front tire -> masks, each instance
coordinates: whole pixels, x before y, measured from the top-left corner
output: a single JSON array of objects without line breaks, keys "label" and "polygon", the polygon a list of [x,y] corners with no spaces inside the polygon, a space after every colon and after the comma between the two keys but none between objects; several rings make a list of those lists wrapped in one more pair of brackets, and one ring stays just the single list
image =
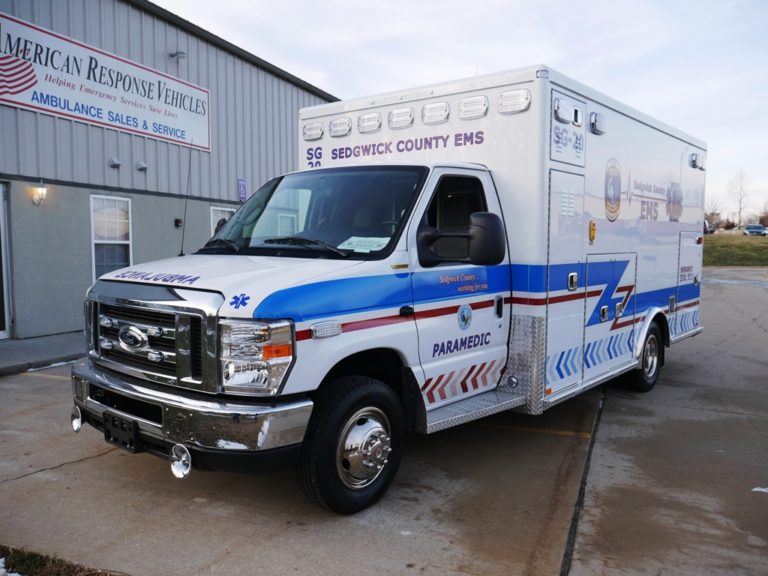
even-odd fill
[{"label": "front tire", "polygon": [[650,326],[646,336],[641,357],[641,364],[639,368],[632,373],[632,385],[635,390],[641,392],[648,392],[654,387],[658,379],[662,364],[664,351],[663,346],[663,342],[658,324],[654,322]]},{"label": "front tire", "polygon": [[349,376],[336,379],[322,388],[315,399],[315,405],[299,460],[299,478],[302,491],[315,503],[339,514],[351,514],[369,507],[380,499],[393,481],[401,460],[404,431],[402,404],[394,391],[381,381],[365,377]]}]

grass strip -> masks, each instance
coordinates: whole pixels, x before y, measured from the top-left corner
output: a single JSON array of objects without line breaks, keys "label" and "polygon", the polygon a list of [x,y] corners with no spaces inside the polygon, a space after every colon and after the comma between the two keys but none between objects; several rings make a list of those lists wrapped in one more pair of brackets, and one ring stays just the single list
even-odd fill
[{"label": "grass strip", "polygon": [[27,576],[126,576],[125,573],[98,570],[86,567],[54,557],[0,545],[0,557],[5,559],[5,570],[9,573],[16,573]]}]

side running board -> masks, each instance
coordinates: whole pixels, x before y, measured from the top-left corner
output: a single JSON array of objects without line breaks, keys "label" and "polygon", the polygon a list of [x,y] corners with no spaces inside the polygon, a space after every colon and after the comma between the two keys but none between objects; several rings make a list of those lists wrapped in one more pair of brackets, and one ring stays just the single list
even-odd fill
[{"label": "side running board", "polygon": [[482,418],[486,416],[518,407],[526,403],[526,396],[518,390],[500,390],[496,389],[432,410],[427,413],[427,433],[433,433],[454,426]]}]

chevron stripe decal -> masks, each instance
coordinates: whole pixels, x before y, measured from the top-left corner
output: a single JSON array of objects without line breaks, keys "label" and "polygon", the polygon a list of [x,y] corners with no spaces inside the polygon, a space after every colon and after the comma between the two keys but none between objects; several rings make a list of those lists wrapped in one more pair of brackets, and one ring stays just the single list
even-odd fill
[{"label": "chevron stripe decal", "polygon": [[547,383],[554,383],[579,374],[580,370],[578,362],[581,354],[585,370],[592,369],[604,363],[622,358],[632,354],[634,346],[635,330],[631,329],[615,333],[600,339],[587,342],[585,348],[577,347],[560,351],[547,357],[546,362],[546,375]]},{"label": "chevron stripe decal", "polygon": [[471,392],[495,386],[499,379],[504,363],[496,359],[491,361],[471,366],[458,372],[454,371],[447,374],[441,374],[426,380],[421,389],[428,405],[436,404],[457,398]]}]

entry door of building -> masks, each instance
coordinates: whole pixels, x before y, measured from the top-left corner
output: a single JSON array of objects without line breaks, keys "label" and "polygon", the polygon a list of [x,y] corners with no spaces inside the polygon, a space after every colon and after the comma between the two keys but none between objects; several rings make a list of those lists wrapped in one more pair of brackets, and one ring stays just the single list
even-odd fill
[{"label": "entry door of building", "polygon": [[0,182],[0,339],[9,338],[9,324],[8,281],[7,264],[8,260],[7,239],[7,215],[6,208],[7,202],[6,185]]}]

